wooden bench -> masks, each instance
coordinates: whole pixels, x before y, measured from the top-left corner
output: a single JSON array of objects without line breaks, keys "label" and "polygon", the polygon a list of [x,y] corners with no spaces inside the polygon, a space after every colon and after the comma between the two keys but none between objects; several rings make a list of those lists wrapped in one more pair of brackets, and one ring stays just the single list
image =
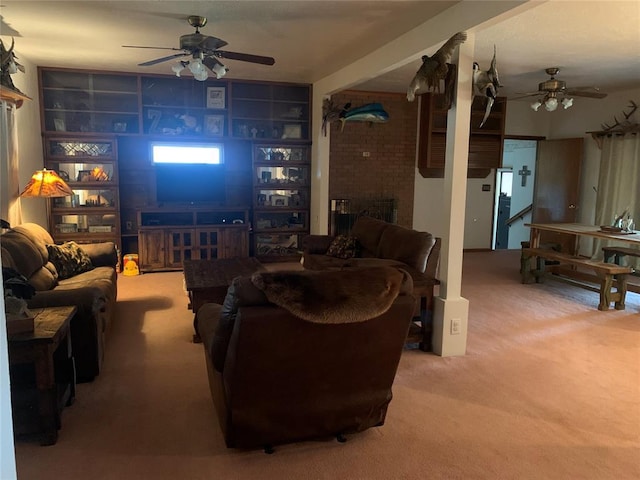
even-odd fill
[{"label": "wooden bench", "polygon": [[610,262],[611,258],[615,255],[614,263],[620,265],[622,257],[627,256],[640,257],[640,249],[627,247],[615,246],[608,246],[602,248],[604,255],[604,262]]},{"label": "wooden bench", "polygon": [[[586,267],[593,270],[600,281],[600,301],[598,309],[604,311],[609,309],[611,302],[615,302],[615,310],[625,310],[625,299],[627,288],[627,275],[633,272],[631,268],[610,263],[600,262],[551,250],[539,248],[522,248],[522,283],[533,283],[534,278],[539,284],[543,281],[545,274],[545,260],[555,261],[561,264]],[[536,268],[532,268],[531,263],[533,257],[537,258]]]}]

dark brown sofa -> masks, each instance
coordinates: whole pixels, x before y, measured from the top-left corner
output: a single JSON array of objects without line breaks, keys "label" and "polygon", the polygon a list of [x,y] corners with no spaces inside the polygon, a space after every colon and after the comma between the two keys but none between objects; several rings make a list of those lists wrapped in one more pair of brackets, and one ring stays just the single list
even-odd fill
[{"label": "dark brown sofa", "polygon": [[54,243],[49,233],[39,225],[32,223],[25,223],[9,230],[0,236],[2,266],[15,270],[28,279],[29,283],[36,289],[36,293],[28,302],[28,308],[39,308],[51,306],[75,305],[79,308],[71,323],[71,337],[77,377],[79,381],[89,381],[99,374],[104,354],[105,335],[113,315],[117,294],[117,275],[115,269],[118,259],[115,243],[107,242],[81,245],[81,249],[88,255],[91,261],[92,269],[65,279],[59,279],[57,270],[50,260],[47,246]]},{"label": "dark brown sofa", "polygon": [[395,266],[400,267],[410,273],[414,281],[423,277],[435,279],[439,261],[441,239],[427,232],[421,232],[366,216],[359,216],[355,222],[349,235],[357,240],[358,249],[355,257],[347,258],[339,258],[328,254],[329,248],[336,237],[329,235],[308,235],[302,238],[303,258],[303,268],[314,270],[321,270],[362,266]]},{"label": "dark brown sofa", "polygon": [[419,344],[419,348],[424,351],[431,351],[431,335],[432,331],[431,318],[433,307],[434,287],[440,283],[437,277],[440,255],[441,239],[427,232],[421,232],[367,216],[361,216],[356,219],[348,238],[356,240],[355,256],[346,258],[332,255],[331,247],[336,237],[329,235],[309,235],[302,238],[303,253],[302,262],[305,269],[316,270],[342,270],[346,268],[374,266],[395,266],[407,271],[412,277],[415,296],[418,300],[416,306],[416,317],[420,316],[420,322],[412,326],[406,342]]},{"label": "dark brown sofa", "polygon": [[392,395],[391,390],[414,308],[411,279],[407,273],[393,267],[353,268],[343,272],[259,272],[250,277],[237,277],[229,288],[224,305],[206,304],[197,311],[197,329],[203,341],[212,397],[227,447],[239,448],[265,448],[267,452],[274,445],[308,439],[334,436],[357,432],[383,424]]}]

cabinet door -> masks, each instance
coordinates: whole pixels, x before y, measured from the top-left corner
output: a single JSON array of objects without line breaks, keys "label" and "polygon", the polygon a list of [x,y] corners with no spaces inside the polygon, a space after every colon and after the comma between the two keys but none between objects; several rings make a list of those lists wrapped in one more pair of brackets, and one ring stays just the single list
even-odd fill
[{"label": "cabinet door", "polygon": [[181,268],[185,259],[190,259],[194,258],[193,254],[196,244],[196,233],[195,229],[172,229],[167,232],[166,241],[167,247],[167,258],[166,267]]},{"label": "cabinet door", "polygon": [[164,230],[150,230],[148,231],[141,231],[139,234],[140,258],[140,264],[141,270],[151,270],[165,268],[165,234]]},{"label": "cabinet door", "polygon": [[248,234],[246,227],[229,227],[221,229],[222,237],[222,246],[223,246],[221,258],[248,257],[249,253]]},{"label": "cabinet door", "polygon": [[199,228],[197,231],[197,241],[196,250],[198,259],[208,259],[206,260],[220,258],[220,229],[216,228]]}]

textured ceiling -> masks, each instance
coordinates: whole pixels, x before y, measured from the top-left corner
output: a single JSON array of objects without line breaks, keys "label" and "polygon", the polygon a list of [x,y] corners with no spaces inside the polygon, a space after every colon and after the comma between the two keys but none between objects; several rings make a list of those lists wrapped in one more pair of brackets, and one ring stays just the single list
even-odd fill
[{"label": "textured ceiling", "polygon": [[[61,2],[55,1],[3,0],[0,9],[2,20],[0,32],[6,45],[15,36],[17,52],[36,65],[151,73],[170,73],[170,62],[150,67],[137,67],[138,63],[171,54],[165,50],[121,48],[126,45],[177,47],[179,36],[195,31],[186,21],[186,16],[194,14],[208,17],[209,22],[201,32],[228,41],[227,50],[275,57],[275,66],[264,66],[229,60],[224,63],[231,69],[226,78],[250,78],[311,83],[343,67],[457,3],[453,1],[209,1],[81,1]],[[496,44],[500,78],[505,87],[500,93],[512,96],[517,92],[535,91],[539,82],[546,80],[545,67],[561,67],[560,77],[569,87],[598,86],[605,92],[640,87],[640,1],[550,1],[476,33],[474,59],[487,69]],[[358,86],[363,89],[404,92],[421,62],[417,61]]]}]

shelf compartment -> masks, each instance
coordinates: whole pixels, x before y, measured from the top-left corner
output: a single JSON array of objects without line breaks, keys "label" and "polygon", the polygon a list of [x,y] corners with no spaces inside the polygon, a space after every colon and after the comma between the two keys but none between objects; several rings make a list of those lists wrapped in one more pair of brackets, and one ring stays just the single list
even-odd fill
[{"label": "shelf compartment", "polygon": [[309,213],[305,210],[295,210],[284,212],[265,211],[259,210],[254,213],[254,231],[258,233],[270,231],[306,231],[309,227]]},{"label": "shelf compartment", "polygon": [[255,246],[255,255],[260,257],[273,256],[279,257],[286,256],[299,255],[300,236],[297,234],[254,234]]},{"label": "shelf compartment", "polygon": [[81,157],[85,158],[92,157],[109,157],[113,159],[115,155],[115,146],[113,140],[98,140],[88,139],[84,140],[75,138],[56,138],[46,140],[46,152],[48,156],[57,159],[66,159],[79,161]]},{"label": "shelf compartment", "polygon": [[256,194],[255,207],[287,208],[308,208],[308,191],[305,189],[281,189],[283,188],[275,190],[257,189]]},{"label": "shelf compartment", "polygon": [[93,234],[105,236],[114,236],[119,235],[119,230],[117,222],[117,216],[114,212],[108,213],[101,213],[81,214],[71,213],[65,214],[54,211],[52,214],[52,221],[54,229],[54,236],[57,242],[60,240],[60,234],[76,234],[74,240],[78,239],[78,233],[83,233],[82,238],[84,238],[84,234]]},{"label": "shelf compartment", "polygon": [[117,184],[117,170],[113,162],[72,162],[65,160],[53,160],[49,162],[48,168],[56,171],[61,178],[67,182],[72,189],[77,188],[102,188],[104,185],[113,186]]},{"label": "shelf compartment", "polygon": [[255,167],[254,185],[258,185],[262,187],[280,188],[284,187],[289,188],[296,188],[306,186],[309,178],[309,167],[305,165],[269,166],[265,166],[257,164]]},{"label": "shelf compartment", "polygon": [[138,77],[134,75],[122,75],[80,72],[63,70],[51,70],[39,69],[41,85],[43,114],[43,131],[54,132],[139,133],[138,88]]},{"label": "shelf compartment", "polygon": [[264,162],[270,163],[291,162],[309,163],[308,151],[309,150],[307,146],[294,147],[292,146],[277,146],[257,145],[255,148],[255,160],[256,164],[260,164]]}]

